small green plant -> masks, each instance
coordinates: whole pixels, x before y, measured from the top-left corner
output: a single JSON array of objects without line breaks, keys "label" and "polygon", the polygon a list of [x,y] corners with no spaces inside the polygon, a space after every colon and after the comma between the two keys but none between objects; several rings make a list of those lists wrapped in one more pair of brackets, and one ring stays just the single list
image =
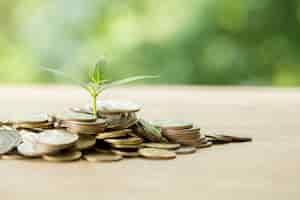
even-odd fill
[{"label": "small green plant", "polygon": [[93,102],[93,113],[97,118],[97,99],[100,94],[106,89],[125,84],[135,81],[140,80],[152,78],[158,78],[158,76],[135,76],[115,81],[109,81],[104,79],[103,68],[106,64],[105,60],[101,59],[89,73],[89,80],[87,83],[79,81],[70,76],[63,72],[55,69],[49,68],[43,68],[43,69],[56,75],[61,76],[79,85],[87,91],[92,98]]}]

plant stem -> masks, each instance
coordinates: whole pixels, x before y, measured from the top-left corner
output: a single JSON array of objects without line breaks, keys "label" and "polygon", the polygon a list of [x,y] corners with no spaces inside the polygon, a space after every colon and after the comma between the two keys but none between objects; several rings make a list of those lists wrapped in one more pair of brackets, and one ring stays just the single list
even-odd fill
[{"label": "plant stem", "polygon": [[93,95],[93,113],[96,118],[97,118],[97,95]]}]

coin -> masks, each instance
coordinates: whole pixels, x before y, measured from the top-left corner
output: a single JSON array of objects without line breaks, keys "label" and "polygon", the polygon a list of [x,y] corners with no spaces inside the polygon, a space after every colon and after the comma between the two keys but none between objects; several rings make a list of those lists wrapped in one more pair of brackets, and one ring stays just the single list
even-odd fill
[{"label": "coin", "polygon": [[252,141],[252,138],[248,137],[239,137],[235,136],[223,135],[218,135],[226,138],[230,138],[228,139],[232,141],[230,142],[248,142]]},{"label": "coin", "polygon": [[0,129],[0,155],[3,154],[10,152],[13,148],[17,147],[17,145],[19,145],[21,141],[21,136],[15,131],[14,130]]},{"label": "coin", "polygon": [[196,152],[198,150],[194,147],[182,147],[180,148],[175,151],[177,155],[178,154],[191,154]]},{"label": "coin", "polygon": [[143,139],[136,137],[130,137],[132,138],[120,139],[105,139],[104,141],[111,144],[124,145],[139,145],[143,143]]},{"label": "coin", "polygon": [[63,151],[65,152],[60,152],[56,154],[50,155],[44,155],[41,157],[45,160],[55,162],[67,162],[71,161],[78,160],[81,158],[82,154],[80,151]]},{"label": "coin", "polygon": [[148,140],[152,142],[167,142],[167,140],[163,137],[161,129],[158,128],[154,126],[150,123],[142,119],[139,119],[139,120],[136,124],[134,128],[135,133],[139,136]]},{"label": "coin", "polygon": [[105,120],[99,119],[95,122],[85,122],[69,121],[65,121],[63,124],[64,127],[67,127],[68,131],[79,134],[87,134],[92,135],[100,133],[104,131],[106,124]]},{"label": "coin", "polygon": [[38,143],[38,139],[39,135],[35,133],[30,132],[26,132],[22,134],[22,139],[23,141],[24,142],[19,145],[18,145],[17,149],[20,154],[25,156],[28,157],[39,157],[45,154],[57,152],[59,149],[52,147],[46,146]]},{"label": "coin", "polygon": [[36,123],[38,124],[42,123],[46,123],[48,122],[50,117],[48,116],[50,115],[44,114],[32,114],[34,115],[19,116],[12,120],[13,121],[15,122],[13,123],[20,124],[32,124]]},{"label": "coin", "polygon": [[136,151],[132,151],[118,150],[115,149],[111,151],[118,155],[120,155],[124,157],[138,157],[139,155],[140,154]]},{"label": "coin", "polygon": [[168,150],[163,149],[149,148],[143,148],[138,150],[139,154],[144,157],[150,159],[172,159],[176,158],[176,153]]},{"label": "coin", "polygon": [[170,149],[168,150],[178,149],[180,146],[180,144],[160,143],[144,143],[143,142],[142,147],[154,148],[163,149]]},{"label": "coin", "polygon": [[89,153],[84,155],[84,157],[87,161],[92,162],[108,162],[119,161],[123,159],[124,158],[120,155],[119,155],[112,153],[102,153],[92,152],[94,153]]},{"label": "coin", "polygon": [[65,112],[63,113],[57,114],[55,115],[58,120],[66,121],[70,121],[85,122],[92,122],[96,121],[96,119],[93,115],[80,113],[70,112]]},{"label": "coin", "polygon": [[27,159],[25,157],[18,154],[14,152],[15,153],[11,153],[3,155],[0,157],[4,160],[22,160]]},{"label": "coin", "polygon": [[197,145],[195,146],[198,148],[207,148],[212,146],[214,144],[212,142],[208,142],[206,143],[200,143]]},{"label": "coin", "polygon": [[[108,114],[121,113],[138,112],[141,108],[141,106],[137,104],[130,102],[121,101],[109,100],[98,100],[97,103],[97,111],[102,114]],[[87,106],[88,110],[92,110],[93,106],[91,105],[89,105]]]},{"label": "coin", "polygon": [[163,129],[172,129],[177,130],[188,129],[193,128],[193,123],[180,121],[163,120],[159,121],[152,121],[151,124],[153,124],[153,125]]},{"label": "coin", "polygon": [[108,139],[113,138],[124,137],[128,135],[128,134],[132,132],[132,130],[130,129],[122,129],[124,130],[114,131],[101,133],[96,136],[97,139]]},{"label": "coin", "polygon": [[209,138],[212,143],[217,144],[223,144],[232,142],[233,140],[232,138],[221,136],[223,135],[218,135],[214,134],[216,135],[209,134],[204,135]]},{"label": "coin", "polygon": [[123,144],[111,144],[112,147],[119,149],[139,149],[141,146],[140,145],[126,144],[127,145]]},{"label": "coin", "polygon": [[96,138],[94,136],[86,135],[79,135],[79,139],[75,144],[75,148],[79,150],[82,150],[92,148],[96,143]]},{"label": "coin", "polygon": [[73,145],[78,141],[79,137],[77,134],[74,134],[61,129],[54,129],[52,130],[48,130],[41,133],[39,135],[37,139],[37,142],[45,145],[59,148],[63,149]]}]

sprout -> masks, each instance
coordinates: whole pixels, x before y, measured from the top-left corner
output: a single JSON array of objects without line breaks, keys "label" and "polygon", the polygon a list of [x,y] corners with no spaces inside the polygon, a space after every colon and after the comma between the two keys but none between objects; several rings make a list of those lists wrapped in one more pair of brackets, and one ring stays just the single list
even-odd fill
[{"label": "sprout", "polygon": [[79,85],[89,93],[93,101],[93,113],[97,118],[97,99],[100,94],[106,89],[125,84],[135,81],[140,80],[152,78],[158,78],[158,76],[135,76],[115,81],[108,81],[104,79],[104,75],[103,70],[106,64],[106,61],[104,59],[100,59],[92,70],[90,71],[89,76],[89,80],[87,83],[79,81],[70,76],[63,72],[55,69],[49,68],[42,68],[45,70],[54,74],[65,78]]}]

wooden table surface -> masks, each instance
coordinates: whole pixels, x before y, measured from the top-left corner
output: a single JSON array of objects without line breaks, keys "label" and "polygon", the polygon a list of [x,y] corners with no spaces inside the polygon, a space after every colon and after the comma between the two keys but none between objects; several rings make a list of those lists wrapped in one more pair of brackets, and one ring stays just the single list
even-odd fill
[{"label": "wooden table surface", "polygon": [[[175,160],[165,161],[154,161],[139,159],[126,160],[115,163],[90,163],[82,161],[78,162],[61,164],[38,161],[12,161],[0,160],[0,199],[7,200],[18,199],[27,200],[70,199],[74,200],[93,199],[151,200],[158,199],[220,199],[224,200],[239,199],[247,200],[260,199],[300,199],[300,193],[300,96],[300,89],[249,88],[241,87],[234,88],[218,87],[173,87],[161,86],[155,87],[139,86],[113,89],[104,93],[102,99],[112,98],[136,101],[144,106],[140,116],[150,119],[176,119],[192,121],[201,127],[203,132],[208,131],[253,137],[254,141],[250,143],[232,144],[199,150],[196,154],[180,156]],[[72,106],[84,105],[89,99],[85,92],[78,88],[66,86],[33,86],[23,87],[1,86],[0,91],[0,117],[4,118],[14,114],[21,114],[59,111]]]}]

